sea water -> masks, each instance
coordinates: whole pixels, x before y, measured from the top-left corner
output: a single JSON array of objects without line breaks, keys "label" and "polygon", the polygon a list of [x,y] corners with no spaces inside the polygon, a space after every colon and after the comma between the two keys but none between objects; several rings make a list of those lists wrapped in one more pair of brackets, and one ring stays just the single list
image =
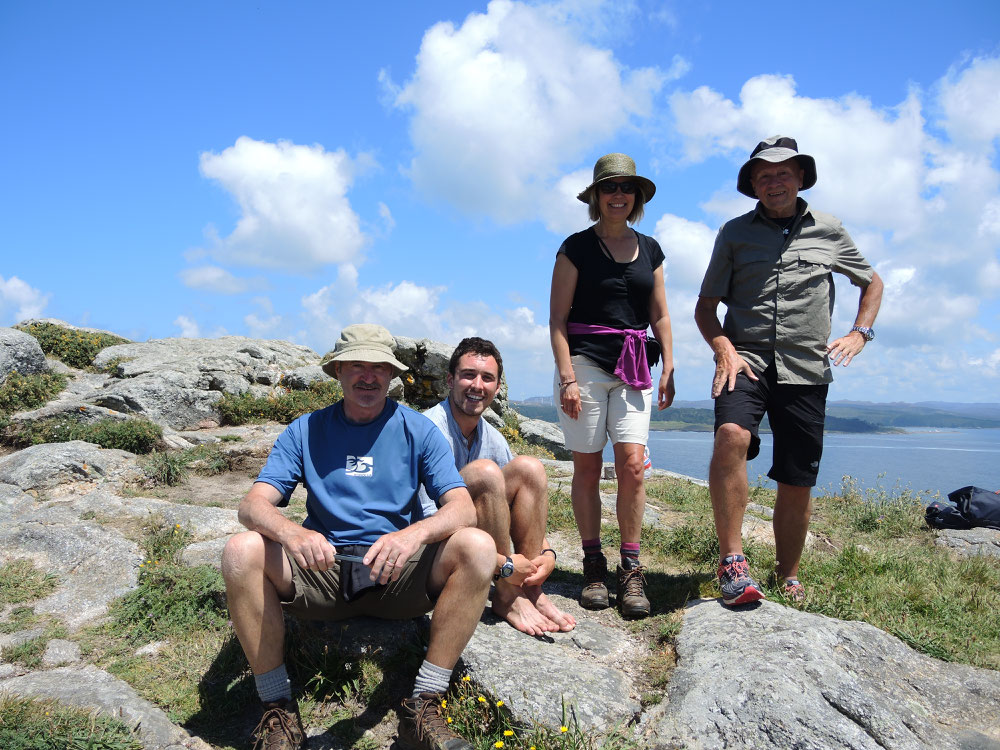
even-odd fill
[{"label": "sea water", "polygon": [[[942,496],[965,485],[975,485],[993,490],[1000,489],[1000,429],[929,429],[914,428],[904,433],[879,434],[828,433],[825,437],[817,490],[839,491],[844,475],[854,478],[862,488],[905,489],[935,492]],[[649,443],[652,468],[664,469],[707,480],[713,438],[712,432],[651,431]],[[773,488],[775,484],[765,476],[771,465],[772,439],[771,434],[761,434],[761,454],[747,465],[751,484],[759,479],[766,486]],[[605,461],[614,460],[610,446],[605,449]]]}]

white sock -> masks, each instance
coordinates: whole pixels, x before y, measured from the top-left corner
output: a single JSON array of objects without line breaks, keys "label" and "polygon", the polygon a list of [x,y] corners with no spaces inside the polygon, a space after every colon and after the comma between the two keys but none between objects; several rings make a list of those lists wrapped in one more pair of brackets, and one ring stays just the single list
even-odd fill
[{"label": "white sock", "polygon": [[451,675],[453,670],[440,667],[424,660],[417,675],[411,697],[415,698],[421,693],[443,693],[447,692],[450,682]]},{"label": "white sock", "polygon": [[254,676],[258,694],[262,702],[269,703],[284,699],[287,700],[291,698],[290,682],[284,662],[278,667],[265,673]]}]

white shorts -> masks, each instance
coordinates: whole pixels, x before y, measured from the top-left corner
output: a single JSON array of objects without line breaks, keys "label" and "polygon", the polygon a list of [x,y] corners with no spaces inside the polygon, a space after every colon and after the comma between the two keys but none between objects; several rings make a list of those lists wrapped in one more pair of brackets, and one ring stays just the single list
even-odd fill
[{"label": "white shorts", "polygon": [[614,375],[609,374],[584,355],[573,355],[571,359],[581,398],[581,411],[576,420],[569,418],[561,408],[558,370],[554,378],[554,399],[567,449],[582,453],[601,452],[610,436],[612,444],[631,443],[643,445],[647,443],[652,401],[652,388],[639,390],[627,385]]}]

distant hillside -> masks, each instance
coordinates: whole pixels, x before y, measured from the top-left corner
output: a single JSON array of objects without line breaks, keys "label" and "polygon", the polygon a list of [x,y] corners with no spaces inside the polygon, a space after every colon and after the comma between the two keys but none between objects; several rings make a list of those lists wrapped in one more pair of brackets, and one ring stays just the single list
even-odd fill
[{"label": "distant hillside", "polygon": [[[967,428],[1000,428],[1000,404],[953,404],[934,402],[920,404],[837,401],[827,403],[826,431],[831,432],[868,433],[897,431],[903,428],[926,427],[950,429]],[[715,425],[711,399],[698,401],[676,401],[672,407],[661,412],[654,410],[651,417],[651,430],[679,430],[710,431]],[[526,401],[512,402],[516,409],[526,416],[550,422],[558,422],[556,408],[548,397],[537,397]],[[768,430],[766,418],[762,428]]]}]

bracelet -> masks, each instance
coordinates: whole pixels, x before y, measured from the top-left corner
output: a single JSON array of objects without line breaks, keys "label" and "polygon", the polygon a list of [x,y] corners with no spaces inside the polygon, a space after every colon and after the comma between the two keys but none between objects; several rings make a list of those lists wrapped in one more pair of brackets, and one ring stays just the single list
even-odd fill
[{"label": "bracelet", "polygon": [[560,390],[564,390],[569,385],[577,383],[576,379],[567,381],[563,382],[560,382]]},{"label": "bracelet", "polygon": [[546,549],[541,550],[540,555],[542,555],[547,552],[551,552],[553,556],[554,560],[554,562],[557,561],[557,555],[554,549],[550,548],[546,548]]}]

